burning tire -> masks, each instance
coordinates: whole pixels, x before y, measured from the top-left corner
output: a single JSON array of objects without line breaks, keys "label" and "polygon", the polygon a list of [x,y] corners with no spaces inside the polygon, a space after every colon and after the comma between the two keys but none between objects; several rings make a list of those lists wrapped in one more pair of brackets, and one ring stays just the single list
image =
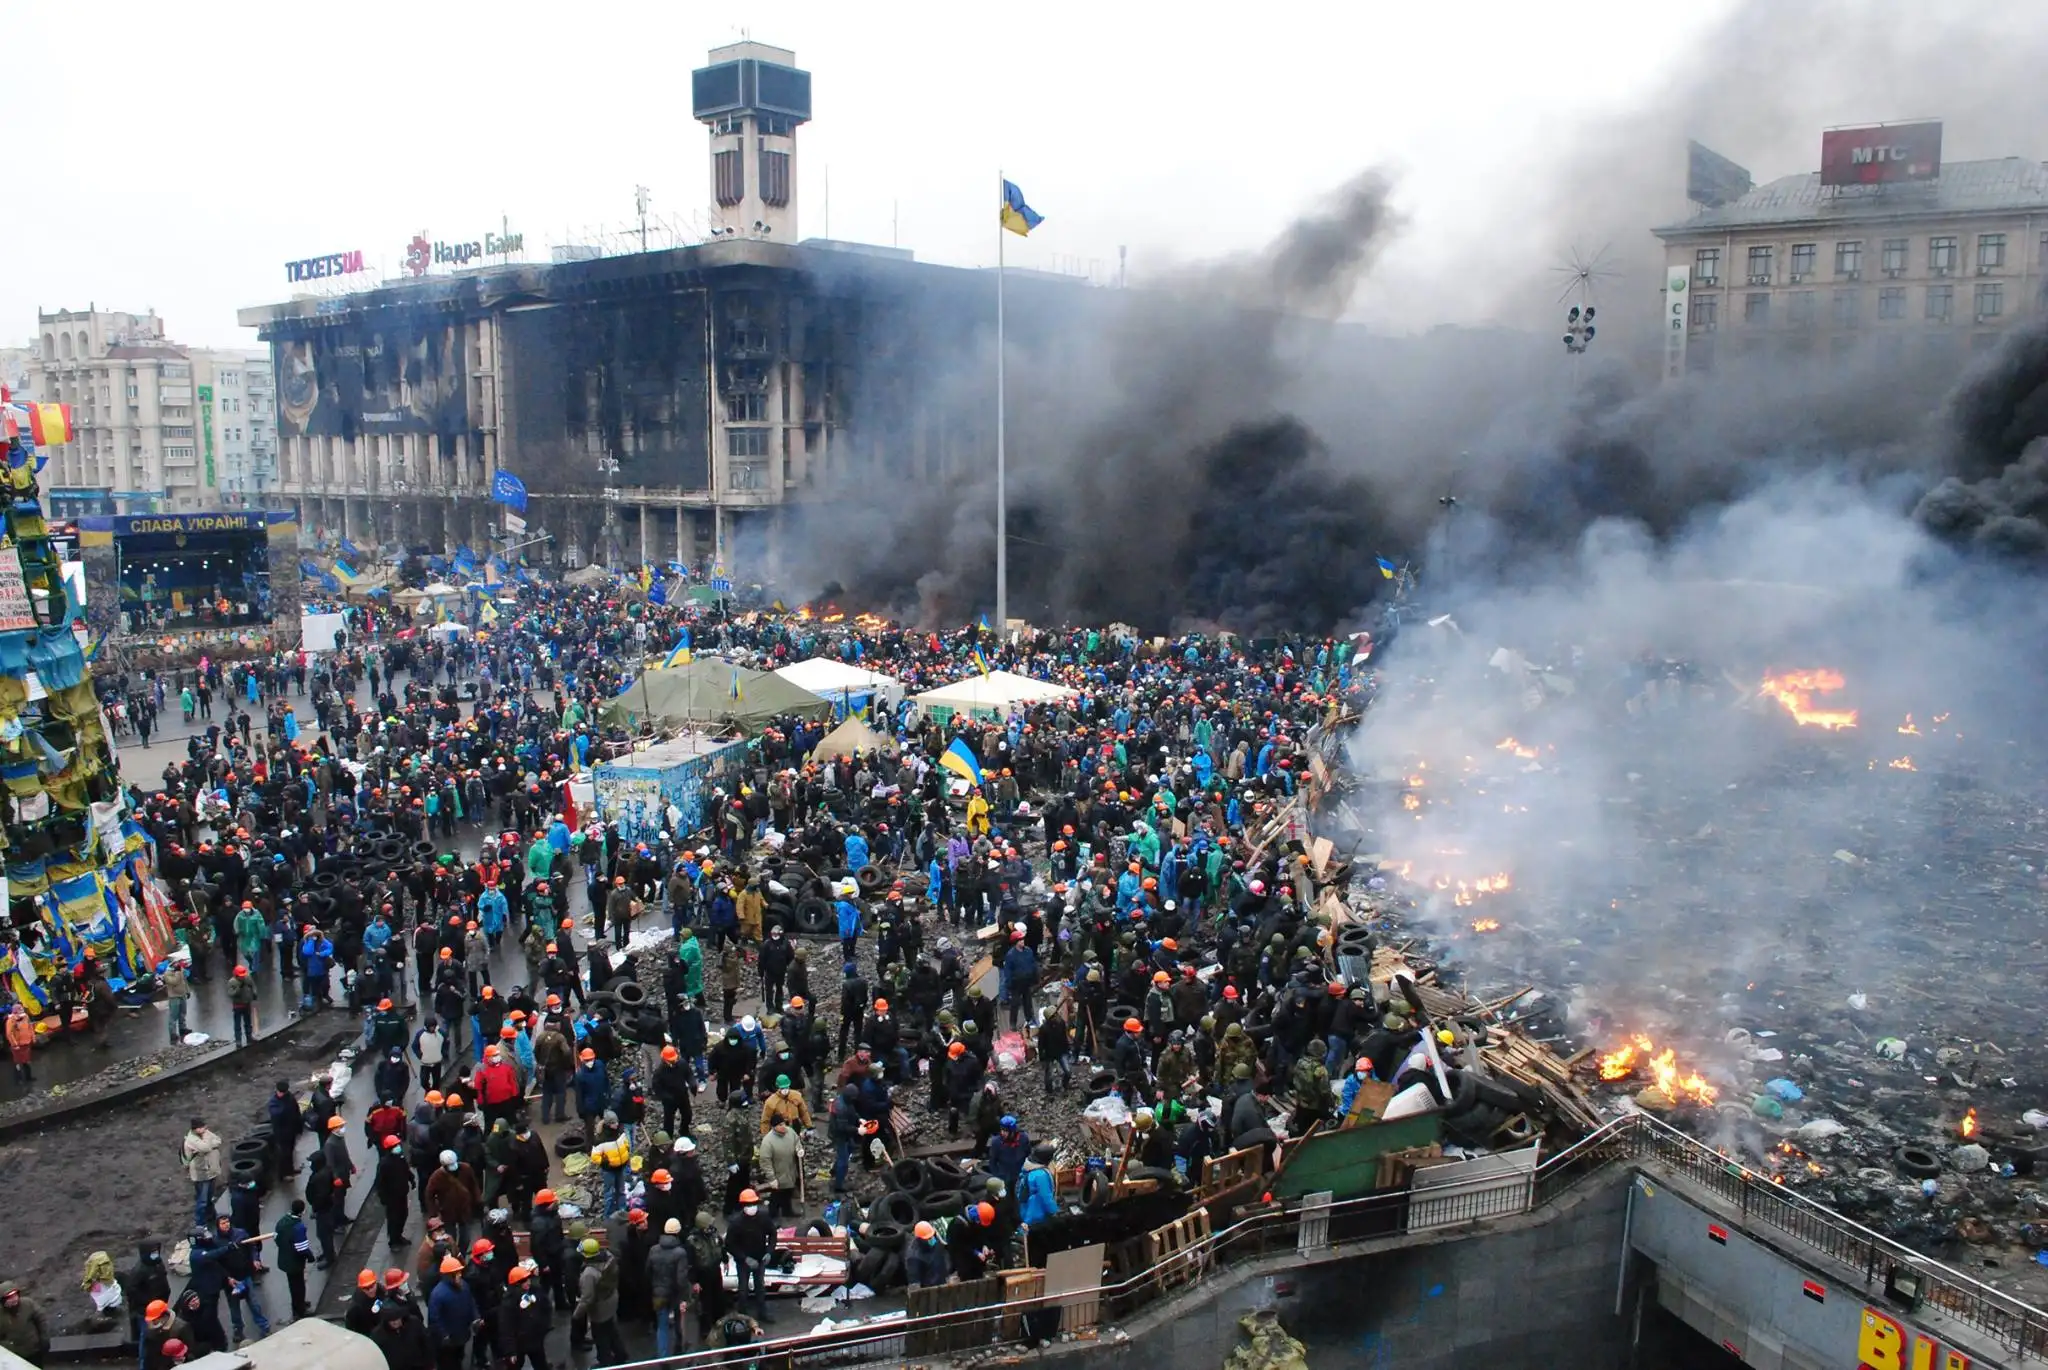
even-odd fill
[{"label": "burning tire", "polygon": [[1939,1177],[1942,1169],[1940,1159],[1930,1147],[1914,1144],[1902,1145],[1895,1153],[1894,1160],[1896,1168],[1903,1174],[1911,1178],[1922,1179]]}]

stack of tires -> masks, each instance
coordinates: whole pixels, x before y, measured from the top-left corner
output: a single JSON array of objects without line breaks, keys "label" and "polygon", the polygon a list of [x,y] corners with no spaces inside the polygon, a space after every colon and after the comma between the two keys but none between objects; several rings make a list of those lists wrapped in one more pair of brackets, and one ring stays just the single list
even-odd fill
[{"label": "stack of tires", "polygon": [[928,1159],[910,1158],[894,1163],[887,1175],[889,1191],[867,1208],[867,1221],[854,1230],[851,1278],[881,1294],[903,1286],[906,1281],[902,1254],[917,1222],[958,1218],[967,1205],[984,1194],[988,1176],[946,1156]]}]

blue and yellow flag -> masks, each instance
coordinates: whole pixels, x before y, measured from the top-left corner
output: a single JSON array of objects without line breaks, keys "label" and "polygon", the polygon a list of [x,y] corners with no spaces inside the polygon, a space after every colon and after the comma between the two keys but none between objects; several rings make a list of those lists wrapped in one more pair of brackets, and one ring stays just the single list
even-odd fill
[{"label": "blue and yellow flag", "polygon": [[1014,182],[1002,180],[1000,215],[1000,227],[1021,236],[1026,236],[1043,222],[1043,217],[1028,205],[1021,190]]},{"label": "blue and yellow flag", "polygon": [[1398,569],[1394,563],[1382,555],[1375,558],[1378,568],[1385,579],[1395,579]]},{"label": "blue and yellow flag", "polygon": [[743,692],[737,668],[735,668],[732,674],[729,692],[729,698],[735,702],[743,700]]},{"label": "blue and yellow flag", "polygon": [[937,765],[976,785],[982,784],[982,770],[978,759],[963,738],[956,738],[937,761]]},{"label": "blue and yellow flag", "polygon": [[988,676],[990,672],[990,666],[986,658],[979,648],[975,648],[970,652],[971,659],[983,676]]},{"label": "blue and yellow flag", "polygon": [[691,635],[686,627],[681,633],[679,641],[664,658],[661,663],[662,669],[691,664],[692,659]]}]

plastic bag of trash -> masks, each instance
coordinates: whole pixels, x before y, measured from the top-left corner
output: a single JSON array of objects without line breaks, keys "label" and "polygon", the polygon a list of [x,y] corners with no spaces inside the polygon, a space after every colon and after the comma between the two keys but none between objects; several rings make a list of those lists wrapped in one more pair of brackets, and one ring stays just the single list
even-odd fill
[{"label": "plastic bag of trash", "polygon": [[1846,1126],[1832,1119],[1815,1119],[1802,1125],[1797,1134],[1803,1142],[1816,1142],[1847,1132]]},{"label": "plastic bag of trash", "polygon": [[1861,1012],[1867,1010],[1869,1002],[1867,994],[1860,991],[1849,996],[1847,1001],[1848,1007],[1855,1011]]},{"label": "plastic bag of trash", "polygon": [[1782,1103],[1798,1103],[1803,1099],[1804,1093],[1800,1086],[1788,1079],[1774,1078],[1765,1082],[1765,1089]]},{"label": "plastic bag of trash", "polygon": [[1894,1037],[1885,1037],[1876,1042],[1874,1049],[1877,1055],[1886,1060],[1903,1060],[1907,1053],[1908,1045],[1905,1039]]},{"label": "plastic bag of trash", "polygon": [[2048,1128],[2048,1113],[2038,1109],[2030,1109],[2023,1112],[2022,1119],[2029,1127],[2037,1129]]},{"label": "plastic bag of trash", "polygon": [[1121,1126],[1131,1121],[1130,1109],[1119,1095],[1112,1093],[1090,1103],[1083,1111],[1082,1116],[1113,1127]]},{"label": "plastic bag of trash", "polygon": [[1770,1120],[1781,1120],[1785,1112],[1783,1106],[1772,1094],[1758,1094],[1752,1101],[1751,1110],[1756,1116]]},{"label": "plastic bag of trash", "polygon": [[1008,1074],[1024,1066],[1028,1056],[1028,1047],[1021,1033],[1013,1030],[998,1034],[994,1044],[994,1060],[999,1072]]}]

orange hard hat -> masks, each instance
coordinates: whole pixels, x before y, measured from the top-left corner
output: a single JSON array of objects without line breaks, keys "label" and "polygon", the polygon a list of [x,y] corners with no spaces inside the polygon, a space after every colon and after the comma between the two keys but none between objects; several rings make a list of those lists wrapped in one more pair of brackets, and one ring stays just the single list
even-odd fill
[{"label": "orange hard hat", "polygon": [[544,1204],[552,1204],[556,1202],[555,1192],[550,1188],[543,1188],[534,1195],[535,1203]]},{"label": "orange hard hat", "polygon": [[440,1263],[439,1268],[440,1273],[444,1275],[460,1275],[463,1270],[463,1263],[454,1256],[450,1255],[444,1257]]},{"label": "orange hard hat", "polygon": [[949,1058],[958,1058],[966,1054],[967,1048],[963,1041],[954,1041],[948,1046],[947,1051]]},{"label": "orange hard hat", "polygon": [[665,1169],[656,1169],[649,1177],[651,1183],[658,1185],[664,1185],[672,1182],[671,1173]]},{"label": "orange hard hat", "polygon": [[889,1012],[889,1002],[885,999],[878,998],[874,1002],[874,1008],[876,1012],[881,1013]]},{"label": "orange hard hat", "polygon": [[1155,972],[1152,977],[1152,983],[1155,985],[1165,985],[1169,983],[1171,978],[1167,972],[1161,970]]},{"label": "orange hard hat", "polygon": [[388,1268],[383,1275],[383,1285],[388,1290],[396,1290],[401,1288],[405,1285],[407,1278],[406,1272],[398,1268]]},{"label": "orange hard hat", "polygon": [[596,1060],[596,1054],[594,1049],[586,1047],[581,1050],[579,1054],[579,1059],[586,1062]]},{"label": "orange hard hat", "polygon": [[338,1113],[327,1118],[326,1129],[330,1131],[336,1131],[341,1129],[345,1125],[344,1120]]},{"label": "orange hard hat", "polygon": [[743,1205],[756,1204],[760,1202],[757,1192],[753,1188],[743,1189],[739,1196],[739,1202]]},{"label": "orange hard hat", "polygon": [[793,1009],[801,1009],[806,1007],[807,1002],[805,998],[801,996],[792,996],[789,1002],[789,1006]]},{"label": "orange hard hat", "polygon": [[359,1272],[356,1281],[358,1288],[366,1291],[374,1288],[377,1283],[377,1273],[369,1269],[365,1269]]},{"label": "orange hard hat", "polygon": [[518,1029],[509,1022],[501,1027],[499,1035],[502,1039],[511,1040],[516,1038],[518,1034]]},{"label": "orange hard hat", "polygon": [[444,1103],[444,1097],[441,1091],[427,1091],[424,1097],[424,1100],[427,1104],[438,1107]]},{"label": "orange hard hat", "polygon": [[388,1011],[394,1008],[393,1002],[389,997],[381,998],[377,1006],[379,1011]]},{"label": "orange hard hat", "polygon": [[152,1323],[159,1322],[167,1318],[170,1313],[170,1308],[166,1301],[159,1299],[150,1301],[145,1311],[145,1318]]},{"label": "orange hard hat", "polygon": [[1138,1018],[1130,1018],[1125,1020],[1124,1029],[1128,1032],[1135,1033],[1143,1031],[1143,1024]]},{"label": "orange hard hat", "polygon": [[453,953],[452,948],[444,947],[439,950],[439,958],[445,960],[452,959]]},{"label": "orange hard hat", "polygon": [[506,1277],[508,1284],[522,1283],[529,1279],[531,1272],[524,1264],[515,1264],[507,1273]]},{"label": "orange hard hat", "polygon": [[460,1093],[451,1093],[447,1094],[446,1103],[447,1108],[459,1108],[463,1106],[463,1099]]}]

